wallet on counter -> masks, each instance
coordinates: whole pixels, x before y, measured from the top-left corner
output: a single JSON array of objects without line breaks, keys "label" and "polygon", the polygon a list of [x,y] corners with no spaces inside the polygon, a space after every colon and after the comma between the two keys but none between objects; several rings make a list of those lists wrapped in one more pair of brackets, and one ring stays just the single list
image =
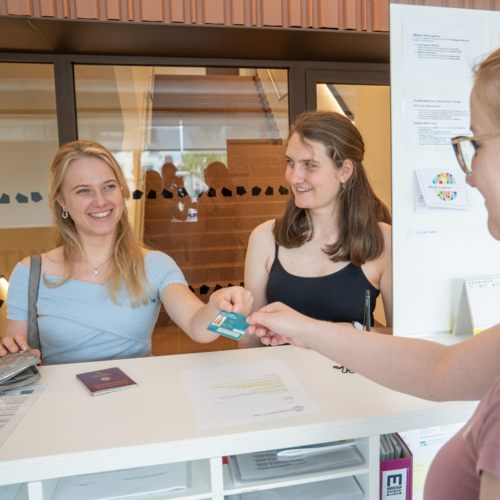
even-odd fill
[{"label": "wallet on counter", "polygon": [[40,379],[40,374],[37,365],[41,362],[39,357],[27,351],[22,351],[17,353],[10,353],[0,358],[0,391],[5,390],[12,389],[33,383]]}]

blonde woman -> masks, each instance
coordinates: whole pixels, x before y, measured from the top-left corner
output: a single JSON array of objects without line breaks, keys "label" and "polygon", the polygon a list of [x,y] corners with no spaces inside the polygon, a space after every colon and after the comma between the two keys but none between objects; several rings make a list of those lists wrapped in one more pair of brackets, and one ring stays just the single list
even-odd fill
[{"label": "blonde woman", "polygon": [[[250,311],[252,301],[250,293],[238,286],[213,293],[206,306],[190,291],[181,271],[172,259],[162,252],[150,251],[143,247],[134,236],[129,223],[126,203],[131,197],[123,172],[110,152],[98,144],[85,141],[75,141],[60,148],[50,169],[50,203],[58,239],[57,248],[42,255],[42,267],[37,304],[38,322],[44,365],[151,356],[151,336],[162,302],[169,316],[196,342],[211,342],[219,336],[205,330],[221,309],[245,314]],[[8,319],[0,349],[0,355],[30,349],[27,343],[29,257],[16,266],[12,275],[7,299]]]}]

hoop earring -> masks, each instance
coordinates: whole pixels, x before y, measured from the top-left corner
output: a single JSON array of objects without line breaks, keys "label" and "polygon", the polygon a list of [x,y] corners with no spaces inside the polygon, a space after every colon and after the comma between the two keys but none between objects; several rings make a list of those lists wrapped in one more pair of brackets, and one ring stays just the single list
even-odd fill
[{"label": "hoop earring", "polygon": [[63,208],[61,216],[63,217],[61,218],[67,219],[69,215],[69,214],[65,208]]}]

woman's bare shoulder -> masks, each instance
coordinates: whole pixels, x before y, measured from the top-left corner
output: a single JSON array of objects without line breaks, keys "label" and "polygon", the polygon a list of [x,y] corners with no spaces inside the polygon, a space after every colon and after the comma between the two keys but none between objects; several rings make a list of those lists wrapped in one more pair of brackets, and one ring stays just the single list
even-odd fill
[{"label": "woman's bare shoulder", "polygon": [[257,240],[262,243],[268,243],[272,242],[274,244],[273,228],[276,221],[277,220],[273,219],[265,222],[256,227],[253,231],[251,235],[251,239]]},{"label": "woman's bare shoulder", "polygon": [[[57,264],[59,265],[64,263],[64,255],[63,248],[62,246],[49,251],[49,252],[41,254],[42,262],[42,267],[52,264]],[[20,263],[26,267],[31,268],[31,263],[30,256],[25,257]]]},{"label": "woman's bare shoulder", "polygon": [[250,236],[248,247],[247,256],[248,260],[256,259],[263,262],[269,262],[269,259],[274,255],[275,241],[274,236],[272,231],[275,220],[271,220],[261,224],[255,228]]}]

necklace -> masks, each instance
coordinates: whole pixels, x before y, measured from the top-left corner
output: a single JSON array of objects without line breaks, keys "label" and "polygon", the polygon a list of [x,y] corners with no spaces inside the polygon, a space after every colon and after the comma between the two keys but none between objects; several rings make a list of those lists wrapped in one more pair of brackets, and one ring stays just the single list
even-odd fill
[{"label": "necklace", "polygon": [[94,270],[94,274],[97,275],[99,274],[99,271],[97,271],[113,257],[111,255],[109,258],[100,265],[97,268],[93,266],[89,263],[88,263]]}]

